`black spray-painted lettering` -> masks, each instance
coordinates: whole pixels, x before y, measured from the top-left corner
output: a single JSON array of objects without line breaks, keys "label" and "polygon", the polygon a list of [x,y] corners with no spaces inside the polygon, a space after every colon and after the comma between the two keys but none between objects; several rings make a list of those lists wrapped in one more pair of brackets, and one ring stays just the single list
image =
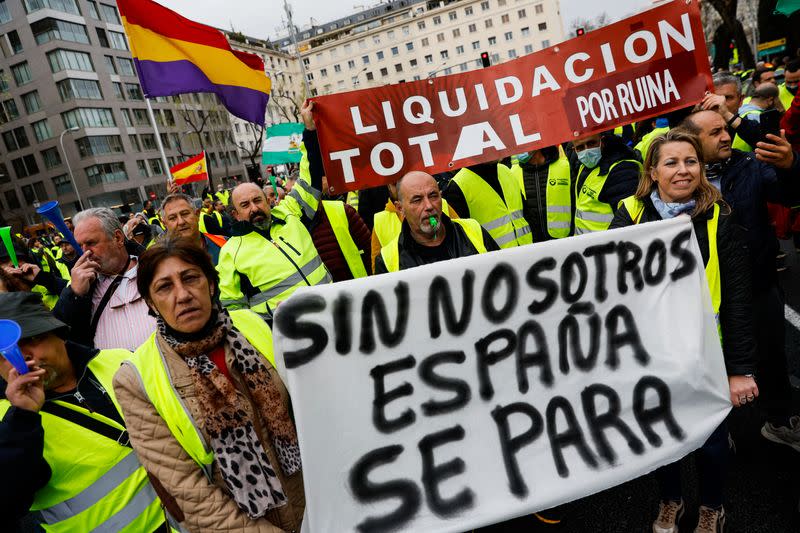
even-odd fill
[{"label": "black spray-painted lettering", "polygon": [[397,314],[394,329],[390,329],[386,305],[380,293],[371,289],[366,295],[362,303],[361,318],[361,338],[359,350],[365,354],[372,354],[376,347],[374,322],[377,322],[378,335],[385,347],[393,347],[399,344],[404,338],[408,324],[409,312],[409,291],[408,284],[400,281],[395,288],[395,293],[397,301],[396,310]]},{"label": "black spray-painted lettering", "polygon": [[[599,352],[601,329],[601,319],[594,309],[594,305],[590,303],[583,303],[570,306],[568,315],[561,320],[558,329],[559,359],[559,369],[564,374],[568,374],[570,367],[568,354],[572,353],[572,359],[576,367],[583,371],[591,371],[596,364]],[[581,342],[581,330],[577,316],[583,314],[588,316],[589,330],[589,347],[588,352],[584,352]]]},{"label": "black spray-painted lettering", "polygon": [[443,376],[435,371],[437,366],[448,363],[463,364],[467,358],[463,351],[445,351],[433,354],[421,361],[418,371],[421,379],[426,385],[438,390],[452,392],[453,396],[446,400],[439,400],[431,399],[421,404],[420,408],[425,416],[433,416],[451,413],[464,407],[468,404],[471,398],[471,390],[469,384],[464,380],[452,377]]},{"label": "black spray-painted lettering", "polygon": [[352,340],[353,336],[352,327],[352,296],[345,293],[340,293],[334,302],[332,315],[336,339],[335,346],[338,354],[343,355],[349,354],[352,348]]},{"label": "black spray-painted lettering", "polygon": [[[611,465],[615,464],[617,456],[605,434],[606,429],[614,428],[624,437],[630,449],[637,455],[641,455],[644,451],[643,443],[620,417],[621,403],[618,394],[611,388],[602,384],[593,384],[583,390],[581,396],[583,408],[589,430],[599,455]],[[603,397],[607,406],[605,413],[597,414],[597,397]]]},{"label": "black spray-painted lettering", "polygon": [[619,260],[619,267],[617,273],[617,287],[620,294],[626,294],[628,290],[627,277],[629,273],[633,280],[633,286],[636,291],[640,291],[644,288],[644,283],[639,263],[642,259],[643,253],[640,247],[633,242],[625,241],[619,241],[617,248],[617,252]]},{"label": "black spray-painted lettering", "polygon": [[[569,477],[569,471],[563,453],[563,449],[570,446],[574,446],[584,463],[593,469],[598,468],[598,462],[588,445],[570,402],[562,396],[555,396],[549,402],[546,411],[546,424],[552,454],[559,477]],[[567,426],[565,430],[559,431],[557,425],[559,411]]]},{"label": "black spray-painted lettering", "polygon": [[[488,401],[494,396],[494,389],[489,374],[489,367],[506,358],[514,352],[516,348],[517,336],[511,329],[502,329],[494,332],[479,340],[475,344],[477,363],[477,370],[479,386],[479,392],[482,399]],[[496,341],[504,341],[504,344],[499,349],[491,350],[491,345]]]},{"label": "black spray-painted lettering", "polygon": [[282,303],[281,313],[277,313],[274,325],[284,337],[296,340],[302,340],[306,339],[310,341],[310,345],[305,348],[294,350],[288,350],[284,352],[284,361],[288,369],[294,369],[310,362],[323,352],[328,345],[328,335],[324,328],[318,323],[300,320],[304,314],[324,311],[327,303],[323,297],[311,294],[298,296]]},{"label": "black spray-painted lettering", "polygon": [[466,465],[462,458],[456,457],[446,462],[437,464],[434,458],[434,450],[438,447],[451,442],[463,441],[466,433],[461,425],[456,426],[423,437],[418,444],[422,462],[422,482],[428,506],[434,514],[442,518],[448,518],[473,507],[475,499],[475,494],[470,488],[466,487],[450,498],[443,498],[440,489],[440,484],[447,479],[465,473]]},{"label": "black spray-painted lettering", "polygon": [[[519,295],[519,283],[515,269],[510,265],[506,263],[499,263],[492,270],[488,276],[483,289],[481,300],[481,304],[484,315],[489,322],[496,324],[502,323],[509,318],[511,314],[515,311]],[[494,298],[498,292],[505,293],[505,300],[503,305],[499,308],[495,307]]]},{"label": "black spray-painted lettering", "polygon": [[645,283],[650,286],[655,286],[662,282],[666,276],[667,264],[667,252],[665,243],[660,239],[655,239],[649,243],[645,258],[643,270],[643,275]]},{"label": "black spray-painted lettering", "polygon": [[373,426],[382,433],[390,433],[411,425],[416,419],[416,414],[411,408],[407,408],[401,415],[396,418],[389,420],[386,415],[385,409],[389,403],[399,398],[413,394],[413,386],[407,382],[388,391],[384,381],[386,376],[393,373],[413,368],[416,363],[415,357],[409,356],[375,367],[369,372],[374,382],[374,394],[372,414]]},{"label": "black spray-painted lettering", "polygon": [[[623,347],[628,346],[633,350],[634,358],[643,366],[647,366],[650,361],[650,356],[642,343],[641,338],[632,313],[626,306],[619,304],[611,309],[606,318],[605,323],[607,334],[607,350],[606,365],[612,369],[618,368],[620,360],[619,353]],[[622,331],[618,330],[620,322],[622,323]]]},{"label": "black spray-painted lettering", "polygon": [[454,336],[460,336],[465,332],[469,324],[472,311],[475,274],[472,270],[466,269],[463,275],[461,291],[462,297],[461,315],[457,318],[449,283],[443,276],[436,276],[433,280],[429,289],[428,302],[429,330],[431,338],[438,338],[441,334],[440,315],[438,310],[442,311],[447,331]]},{"label": "black spray-painted lettering", "polygon": [[[570,304],[578,302],[582,297],[588,282],[588,269],[585,261],[582,255],[577,252],[572,252],[566,258],[561,266],[561,297],[565,302]],[[573,292],[572,285],[577,279],[577,287]]]},{"label": "black spray-painted lettering", "polygon": [[394,462],[404,449],[402,445],[391,445],[371,451],[362,457],[352,468],[349,475],[349,484],[353,494],[358,502],[364,504],[373,504],[392,499],[397,499],[401,501],[396,509],[386,515],[368,517],[358,524],[357,529],[363,533],[381,533],[394,531],[407,524],[417,513],[421,507],[422,499],[420,491],[415,482],[407,479],[396,479],[379,483],[370,481],[368,477],[371,471]]},{"label": "black spray-painted lettering", "polygon": [[[544,427],[543,419],[540,413],[530,404],[523,402],[517,402],[504,406],[497,406],[491,413],[497,427],[503,459],[511,493],[520,499],[526,497],[529,491],[520,470],[517,454],[522,448],[533,442],[542,434]],[[528,429],[518,435],[512,436],[509,418],[516,414],[527,416],[530,422]]]},{"label": "black spray-painted lettering", "polygon": [[607,267],[606,257],[615,253],[616,249],[616,243],[613,241],[603,244],[590,246],[583,251],[583,255],[588,258],[594,258],[595,264],[595,299],[600,303],[605,301],[608,296],[608,292],[606,287]]},{"label": "black spray-painted lettering", "polygon": [[550,309],[557,299],[559,290],[556,282],[550,279],[541,277],[540,274],[544,271],[550,271],[556,269],[556,260],[551,257],[547,257],[538,261],[531,266],[526,275],[526,280],[531,289],[544,291],[545,295],[540,301],[534,300],[528,307],[528,311],[532,314],[540,314]]},{"label": "black spray-painted lettering", "polygon": [[[669,433],[675,439],[682,442],[685,438],[685,433],[674,418],[671,407],[671,393],[667,383],[654,376],[645,376],[635,385],[633,408],[635,416],[642,431],[650,444],[656,447],[661,447],[662,439],[652,428],[653,424],[660,421],[664,423]],[[649,408],[644,407],[648,390],[654,391],[658,399],[657,405]]]},{"label": "black spray-painted lettering", "polygon": [[679,233],[672,242],[670,246],[670,254],[674,257],[680,260],[679,266],[671,272],[670,277],[672,281],[676,281],[684,277],[688,276],[695,271],[697,264],[694,256],[689,249],[689,245],[691,240],[691,230],[687,229]]},{"label": "black spray-painted lettering", "polygon": [[[547,387],[552,386],[554,380],[545,332],[538,322],[531,320],[525,322],[520,328],[517,334],[517,358],[516,362],[518,387],[520,393],[527,393],[529,389],[528,369],[532,367],[539,367],[539,381]],[[528,345],[529,337],[533,345],[530,349]]]}]

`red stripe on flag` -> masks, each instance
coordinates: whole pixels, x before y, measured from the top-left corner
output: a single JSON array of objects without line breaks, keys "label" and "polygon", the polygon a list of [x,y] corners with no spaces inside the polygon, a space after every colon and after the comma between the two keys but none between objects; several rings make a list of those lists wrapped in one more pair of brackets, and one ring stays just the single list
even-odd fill
[{"label": "red stripe on flag", "polygon": [[202,161],[206,154],[202,153],[189,159],[170,168],[170,171],[174,173],[199,162]]},{"label": "red stripe on flag", "polygon": [[181,179],[182,178],[178,178],[174,179],[174,183],[181,185],[190,183],[194,182],[207,181],[208,179],[208,173],[200,173],[198,174],[194,174]]}]

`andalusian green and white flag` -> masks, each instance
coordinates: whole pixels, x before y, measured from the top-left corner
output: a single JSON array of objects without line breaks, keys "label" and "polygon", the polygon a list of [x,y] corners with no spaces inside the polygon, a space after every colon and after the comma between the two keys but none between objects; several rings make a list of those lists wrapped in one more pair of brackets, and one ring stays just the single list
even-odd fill
[{"label": "andalusian green and white flag", "polygon": [[302,133],[305,126],[301,123],[283,123],[272,126],[269,126],[266,131],[266,138],[263,147],[262,163],[266,165],[290,163],[299,163],[301,159],[300,145],[302,141]]}]

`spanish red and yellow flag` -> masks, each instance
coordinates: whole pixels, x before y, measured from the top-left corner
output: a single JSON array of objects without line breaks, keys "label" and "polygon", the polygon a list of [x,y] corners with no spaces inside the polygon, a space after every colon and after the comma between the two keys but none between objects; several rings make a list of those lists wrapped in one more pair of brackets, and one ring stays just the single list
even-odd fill
[{"label": "spanish red and yellow flag", "polygon": [[172,167],[170,169],[174,182],[180,185],[195,182],[204,181],[208,180],[207,165],[204,151],[202,153]]},{"label": "spanish red and yellow flag", "polygon": [[265,75],[263,59],[254,54],[233,50],[221,31],[187,19],[151,0],[118,0],[118,5],[144,94],[149,97],[166,96],[196,92],[214,92],[233,115],[260,125],[264,124],[266,107],[270,91],[270,79]]}]

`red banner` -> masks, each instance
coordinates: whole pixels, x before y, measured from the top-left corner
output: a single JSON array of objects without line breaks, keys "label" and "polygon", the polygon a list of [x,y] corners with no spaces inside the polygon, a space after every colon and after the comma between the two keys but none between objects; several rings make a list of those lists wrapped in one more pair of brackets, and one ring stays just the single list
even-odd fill
[{"label": "red banner", "polygon": [[695,104],[713,87],[697,0],[676,0],[555,46],[500,65],[466,73],[314,98],[315,119],[328,183],[339,193],[394,182],[410,170],[441,172],[557,144]]}]

